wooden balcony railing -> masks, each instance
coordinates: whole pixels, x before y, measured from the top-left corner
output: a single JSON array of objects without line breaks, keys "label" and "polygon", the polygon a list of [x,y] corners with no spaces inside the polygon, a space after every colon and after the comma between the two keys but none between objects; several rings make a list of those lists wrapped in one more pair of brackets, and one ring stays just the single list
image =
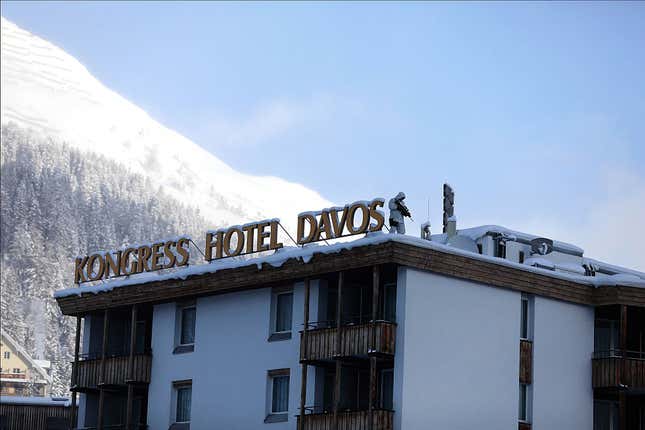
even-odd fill
[{"label": "wooden balcony railing", "polygon": [[340,326],[340,350],[337,352],[337,337],[339,332],[338,328],[324,328],[307,330],[306,334],[301,331],[300,354],[301,362],[327,360],[337,357],[346,357],[365,356],[374,354],[379,355],[394,355],[395,343],[396,324],[391,322],[383,321],[356,325]]},{"label": "wooden balcony railing", "polygon": [[622,351],[611,351],[610,354],[597,353],[592,361],[592,380],[593,388],[613,388],[636,389],[640,390],[645,389],[645,356],[641,358],[636,357],[637,354],[632,354],[629,350],[624,358]]},{"label": "wooden balcony railing", "polygon": [[[369,411],[360,411],[338,412],[338,430],[393,430],[393,418],[394,412],[386,410],[373,410],[373,427],[369,428]],[[303,430],[334,430],[334,413],[321,413],[319,414],[308,414],[304,415]],[[300,428],[300,422],[303,417],[297,416],[298,423],[297,428]]]},{"label": "wooden balcony railing", "polygon": [[0,378],[7,379],[16,379],[21,380],[26,379],[27,376],[26,373],[1,373],[0,376]]},{"label": "wooden balcony railing", "polygon": [[135,354],[133,357],[133,373],[131,377],[128,374],[129,360],[129,356],[125,356],[109,357],[105,359],[105,366],[103,379],[101,382],[101,358],[95,359],[81,360],[77,364],[75,381],[71,385],[81,389],[85,388],[93,389],[97,388],[101,385],[124,385],[129,382],[138,383],[150,383],[150,377],[152,356],[149,354]]}]

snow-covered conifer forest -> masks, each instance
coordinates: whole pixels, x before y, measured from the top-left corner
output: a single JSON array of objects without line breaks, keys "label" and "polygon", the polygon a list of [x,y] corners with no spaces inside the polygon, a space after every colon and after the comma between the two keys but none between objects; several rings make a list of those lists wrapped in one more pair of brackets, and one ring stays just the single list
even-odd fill
[{"label": "snow-covered conifer forest", "polygon": [[2,125],[1,168],[1,225],[0,238],[2,295],[1,300],[2,325],[33,357],[52,360],[53,395],[65,394],[69,386],[75,327],[74,319],[62,316],[52,296],[54,291],[72,286],[74,257],[96,251],[116,248],[126,243],[137,243],[181,234],[198,235],[206,229],[206,223],[197,210],[186,206],[166,195],[148,179],[132,173],[115,162],[90,153],[83,153],[60,142],[46,140],[14,124]]}]

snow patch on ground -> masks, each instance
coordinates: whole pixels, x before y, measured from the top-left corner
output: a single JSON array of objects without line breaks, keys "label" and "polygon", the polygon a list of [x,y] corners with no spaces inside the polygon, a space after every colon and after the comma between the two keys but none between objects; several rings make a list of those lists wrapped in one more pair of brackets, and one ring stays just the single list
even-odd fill
[{"label": "snow patch on ground", "polygon": [[0,404],[28,405],[47,406],[61,406],[68,407],[71,405],[71,401],[69,398],[47,397],[37,397],[15,396],[0,396]]}]

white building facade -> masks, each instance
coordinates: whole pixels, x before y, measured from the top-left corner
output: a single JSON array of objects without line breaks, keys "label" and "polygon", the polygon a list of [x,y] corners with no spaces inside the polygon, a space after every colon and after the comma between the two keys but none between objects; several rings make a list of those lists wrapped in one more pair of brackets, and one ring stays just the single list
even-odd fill
[{"label": "white building facade", "polygon": [[127,283],[81,295],[83,287],[56,294],[63,313],[77,317],[81,330],[71,389],[79,395],[78,427],[174,429],[413,429],[552,429],[645,430],[645,274],[585,259],[578,248],[555,242],[542,255],[535,252],[534,238],[495,226],[460,231],[456,236],[435,235],[429,241],[402,235],[374,234],[354,242],[289,251],[278,264],[256,259],[220,268],[215,263],[191,274],[138,283],[134,278]]}]

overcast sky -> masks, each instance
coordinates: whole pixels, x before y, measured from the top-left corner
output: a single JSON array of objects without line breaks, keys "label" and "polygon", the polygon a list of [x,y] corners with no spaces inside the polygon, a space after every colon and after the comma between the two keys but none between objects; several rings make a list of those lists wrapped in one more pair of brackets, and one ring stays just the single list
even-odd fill
[{"label": "overcast sky", "polygon": [[60,46],[86,66],[104,84],[149,112],[155,119],[192,139],[238,170],[257,175],[274,175],[305,184],[338,204],[405,191],[417,225],[427,218],[428,198],[434,233],[441,231],[441,187],[446,180],[455,187],[458,227],[497,224],[581,245],[589,256],[645,270],[645,45],[645,3],[389,3],[139,3],[2,3],[2,15],[21,27]]}]

